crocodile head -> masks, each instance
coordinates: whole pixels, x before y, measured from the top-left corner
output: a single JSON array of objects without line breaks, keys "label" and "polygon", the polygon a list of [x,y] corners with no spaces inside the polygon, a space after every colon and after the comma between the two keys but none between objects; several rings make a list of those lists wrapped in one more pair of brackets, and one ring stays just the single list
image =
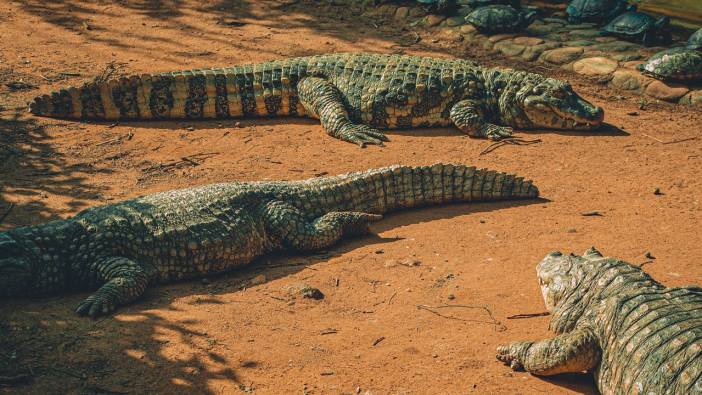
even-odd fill
[{"label": "crocodile head", "polygon": [[577,282],[579,267],[579,262],[578,257],[571,255],[565,255],[558,251],[548,254],[537,266],[537,275],[539,282],[543,299],[547,310],[552,314],[555,310],[570,292],[577,286]]},{"label": "crocodile head", "polygon": [[550,129],[583,131],[596,129],[603,123],[604,111],[601,107],[593,105],[579,96],[567,82],[541,76],[537,74],[527,74],[517,73],[516,81],[511,81],[513,86],[505,89],[500,99],[500,108],[501,116],[510,126],[525,129],[537,129],[541,128]]},{"label": "crocodile head", "polygon": [[14,296],[25,295],[29,293],[29,289],[33,286],[33,268],[31,255],[27,254],[24,248],[8,233],[0,232],[0,296]]}]

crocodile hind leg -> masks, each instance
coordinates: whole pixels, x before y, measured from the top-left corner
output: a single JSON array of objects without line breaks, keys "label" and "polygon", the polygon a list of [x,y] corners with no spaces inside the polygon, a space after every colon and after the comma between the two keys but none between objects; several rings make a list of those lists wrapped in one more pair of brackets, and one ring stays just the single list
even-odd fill
[{"label": "crocodile hind leg", "polygon": [[322,125],[329,135],[342,140],[357,144],[363,147],[367,144],[382,145],[382,141],[388,141],[387,137],[380,131],[365,125],[352,123],[342,100],[342,95],[334,85],[324,79],[316,77],[308,77],[299,82],[297,88],[300,101],[308,113],[319,118]]},{"label": "crocodile hind leg", "polygon": [[106,259],[98,264],[97,267],[101,280],[107,281],[98,290],[78,305],[76,312],[81,315],[86,315],[94,317],[112,312],[118,307],[129,303],[140,297],[144,292],[147,287],[149,280],[149,276],[142,266],[135,262],[126,258],[118,257],[114,257]]},{"label": "crocodile hind leg", "polygon": [[300,210],[287,203],[280,201],[274,201],[266,205],[264,212],[267,230],[286,247],[301,251],[312,251],[329,247],[345,236],[363,235],[369,233],[368,224],[380,220],[383,216],[359,212],[331,212],[311,221],[305,218]]},{"label": "crocodile hind leg", "polygon": [[546,376],[570,372],[580,372],[590,370],[596,367],[600,359],[601,351],[595,335],[590,328],[583,327],[550,339],[534,342],[518,342],[498,347],[497,359],[509,365],[515,370],[525,370],[532,374]]},{"label": "crocodile hind leg", "polygon": [[492,124],[485,121],[485,114],[481,105],[469,100],[463,100],[454,104],[450,111],[450,117],[453,122],[460,130],[469,135],[475,137],[485,137],[492,140],[498,140],[505,138],[512,137],[512,128]]}]

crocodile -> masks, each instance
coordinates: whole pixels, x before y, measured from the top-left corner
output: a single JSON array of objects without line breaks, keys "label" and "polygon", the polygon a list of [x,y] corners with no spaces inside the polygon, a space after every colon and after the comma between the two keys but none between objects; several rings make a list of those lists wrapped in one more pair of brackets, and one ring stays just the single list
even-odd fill
[{"label": "crocodile", "polygon": [[413,56],[361,53],[340,53],[295,58],[231,67],[137,75],[105,81],[101,80],[39,96],[30,105],[30,111],[36,115],[73,119],[115,121],[120,120],[238,118],[270,116],[305,116],[318,119],[328,134],[336,138],[363,146],[367,144],[381,144],[389,139],[379,129],[404,129],[416,127],[445,127],[454,125],[469,136],[500,139],[512,136],[513,128],[532,129],[538,128],[592,130],[600,126],[604,116],[603,109],[588,102],[576,94],[569,83],[527,72],[480,67],[472,61]]},{"label": "crocodile", "polygon": [[0,232],[0,297],[44,295],[65,291],[98,289],[77,307],[78,314],[93,316],[110,313],[119,306],[132,302],[142,295],[150,284],[164,283],[226,272],[251,262],[254,258],[277,250],[310,251],[326,248],[344,237],[368,233],[368,224],[378,220],[388,211],[426,205],[456,202],[537,198],[539,192],[532,182],[517,176],[458,164],[437,164],[430,166],[393,166],[341,175],[298,181],[236,182],[216,184],[158,193],[113,204],[86,209],[72,218]]},{"label": "crocodile", "polygon": [[497,358],[518,370],[523,369],[533,374],[546,376],[569,372],[594,371],[596,384],[601,394],[681,394],[702,393],[702,288],[696,286],[680,287],[665,287],[651,277],[640,268],[617,259],[605,257],[592,247],[583,256],[565,255],[559,252],[550,253],[537,265],[537,272],[545,305],[553,315],[550,326],[558,335],[548,340],[519,342],[499,347]]}]

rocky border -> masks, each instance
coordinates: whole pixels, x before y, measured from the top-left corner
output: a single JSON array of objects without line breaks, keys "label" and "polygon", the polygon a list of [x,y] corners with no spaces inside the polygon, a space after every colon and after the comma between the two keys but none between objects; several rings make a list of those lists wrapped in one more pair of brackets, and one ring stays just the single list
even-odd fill
[{"label": "rocky border", "polygon": [[690,105],[702,106],[702,84],[691,85],[664,82],[643,75],[634,67],[644,62],[649,56],[667,48],[657,47],[649,47],[608,36],[601,36],[596,25],[588,23],[569,25],[565,19],[552,17],[538,19],[520,34],[503,34],[488,36],[478,33],[474,27],[463,20],[469,9],[465,7],[459,9],[458,15],[450,17],[425,13],[420,7],[392,4],[383,4],[365,9],[367,14],[384,18],[390,18],[410,26],[427,29],[448,37],[453,36],[462,41],[478,45],[490,53],[500,54],[523,61],[536,62],[552,67],[558,67],[585,76],[593,78],[613,88],[668,102]]}]

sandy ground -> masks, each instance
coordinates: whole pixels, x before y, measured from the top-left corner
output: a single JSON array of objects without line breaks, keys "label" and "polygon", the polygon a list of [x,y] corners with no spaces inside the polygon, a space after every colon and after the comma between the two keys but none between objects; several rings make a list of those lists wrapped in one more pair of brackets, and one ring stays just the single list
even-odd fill
[{"label": "sandy ground", "polygon": [[[7,1],[0,3],[0,158],[0,216],[12,207],[1,225],[2,229],[67,217],[84,208],[162,190],[233,180],[298,179],[394,164],[427,164],[439,161],[467,163],[517,173],[535,181],[544,198],[538,202],[458,205],[392,214],[372,228],[376,235],[343,242],[333,249],[311,256],[283,255],[261,260],[244,271],[217,278],[151,288],[144,299],[110,317],[95,321],[75,316],[73,309],[86,293],[40,299],[3,301],[0,307],[0,376],[29,375],[28,383],[0,387],[0,392],[19,393],[408,393],[594,393],[592,378],[587,374],[545,379],[511,371],[494,359],[496,346],[507,341],[547,337],[549,316],[510,320],[511,315],[544,312],[534,269],[537,262],[552,249],[581,252],[593,244],[607,254],[638,264],[648,261],[646,251],[657,258],[644,266],[655,278],[671,286],[702,282],[700,225],[702,188],[702,116],[698,110],[642,101],[552,69],[533,69],[569,79],[584,97],[605,107],[608,126],[598,133],[518,132],[521,137],[542,139],[538,145],[502,147],[486,155],[479,155],[490,143],[466,137],[452,128],[390,132],[390,144],[363,149],[328,137],[316,121],[296,119],[90,124],[31,117],[24,110],[34,95],[85,81],[102,72],[128,73],[216,66],[335,51],[369,51],[473,57],[486,64],[528,68],[532,65],[509,63],[425,32],[417,45],[412,31],[359,17],[358,12],[323,2],[222,1],[209,3],[180,0],[116,2],[65,0]],[[321,301],[297,298],[286,290],[302,282],[319,288],[327,296]],[[22,80],[38,88],[12,92],[5,84]],[[421,306],[456,306],[429,311]],[[602,216],[582,216],[596,209]],[[418,260],[416,267],[401,263]]]}]

